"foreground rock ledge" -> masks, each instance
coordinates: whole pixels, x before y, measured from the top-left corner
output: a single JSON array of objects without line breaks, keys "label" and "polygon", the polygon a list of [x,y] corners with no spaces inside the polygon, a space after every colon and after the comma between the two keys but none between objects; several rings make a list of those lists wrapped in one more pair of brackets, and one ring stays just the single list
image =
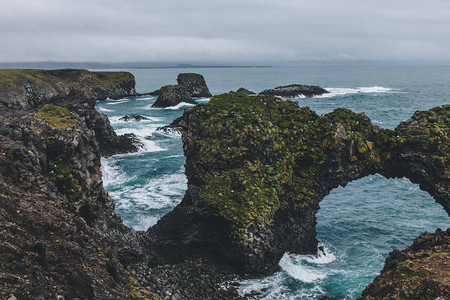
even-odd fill
[{"label": "foreground rock ledge", "polygon": [[426,299],[447,299],[450,294],[450,262],[449,258],[450,246],[450,227],[445,231],[439,229],[434,233],[425,233],[415,239],[413,245],[401,251],[397,250],[391,252],[380,275],[376,277],[372,283],[363,291],[361,299],[367,300],[386,299],[415,299],[419,300]]},{"label": "foreground rock ledge", "polygon": [[394,130],[386,130],[372,124],[367,116],[344,109],[338,109],[321,117],[308,108],[299,108],[297,103],[282,100],[268,96],[251,96],[241,93],[232,93],[213,97],[208,104],[201,104],[185,111],[183,118],[185,125],[183,136],[188,189],[181,203],[149,230],[149,234],[159,240],[158,251],[168,261],[177,261],[186,257],[204,256],[231,266],[236,272],[256,276],[268,274],[277,269],[279,260],[285,252],[304,254],[313,254],[317,253],[316,216],[320,202],[332,189],[368,175],[378,173],[386,177],[406,177],[429,193],[450,213],[450,173],[448,161],[450,143],[448,133],[450,105],[438,107],[428,111],[416,112],[410,120],[402,123]]}]

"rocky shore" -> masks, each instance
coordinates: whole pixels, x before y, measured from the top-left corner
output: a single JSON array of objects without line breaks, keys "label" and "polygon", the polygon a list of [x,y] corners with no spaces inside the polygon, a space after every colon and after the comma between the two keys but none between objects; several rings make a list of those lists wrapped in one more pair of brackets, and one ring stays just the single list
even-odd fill
[{"label": "rocky shore", "polygon": [[[135,95],[133,75],[122,72],[90,72],[83,70],[0,70],[0,298],[7,299],[12,295],[19,299],[203,299],[240,299],[234,287],[224,288],[221,283],[235,280],[237,275],[252,277],[268,274],[277,269],[278,260],[284,252],[315,254],[317,250],[315,214],[322,199],[331,189],[370,174],[379,173],[387,177],[407,177],[429,193],[450,213],[450,172],[448,162],[450,105],[419,112],[393,130],[382,129],[372,124],[367,116],[343,109],[321,116],[292,102],[269,96],[249,96],[243,93],[232,93],[213,97],[210,102],[186,109],[184,115],[171,125],[182,133],[189,189],[180,204],[146,232],[137,232],[123,225],[121,218],[114,210],[114,202],[103,189],[99,157],[138,150],[132,136],[117,136],[105,116],[97,112],[94,107],[97,99],[118,98]],[[363,297],[402,296],[400,290],[411,296],[424,295],[423,289],[433,286],[439,292],[448,290],[448,274],[433,269],[421,271],[448,260],[448,232],[438,231],[434,234],[421,236],[409,249],[391,254],[381,275],[363,292]],[[390,280],[403,272],[403,262],[409,271],[397,281]]]}]

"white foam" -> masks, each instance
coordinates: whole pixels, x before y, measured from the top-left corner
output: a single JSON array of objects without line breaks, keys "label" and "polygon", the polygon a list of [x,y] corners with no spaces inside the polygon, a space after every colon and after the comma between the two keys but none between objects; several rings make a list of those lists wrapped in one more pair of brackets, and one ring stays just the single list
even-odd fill
[{"label": "white foam", "polygon": [[201,99],[196,99],[196,101],[200,103],[204,103],[209,102],[211,98],[199,98]]},{"label": "white foam", "polygon": [[151,137],[158,127],[163,126],[163,124],[156,124],[148,125],[144,126],[140,126],[132,127],[117,129],[116,132],[119,136],[120,135],[128,133],[134,133],[143,145],[140,152],[155,152],[166,151],[167,149],[161,147],[154,141],[148,139],[148,137]]},{"label": "white foam", "polygon": [[105,112],[112,112],[113,110],[105,108],[98,108],[98,111]]},{"label": "white foam", "polygon": [[153,104],[142,107],[143,109],[152,110],[160,110],[162,109],[167,110],[178,110],[185,107],[190,107],[195,106],[195,104],[185,103],[187,102],[182,102],[174,106],[163,108],[152,107]]},{"label": "white foam", "polygon": [[176,105],[177,106],[167,107],[163,109],[172,110],[176,110],[186,107],[190,107],[195,106],[195,104],[185,103],[187,102],[182,102]]},{"label": "white foam", "polygon": [[319,96],[315,96],[315,98],[327,98],[352,94],[367,93],[393,93],[397,92],[397,90],[390,88],[378,86],[374,86],[372,87],[366,87],[344,88],[326,88],[326,90],[330,92]]},{"label": "white foam", "polygon": [[114,165],[114,158],[108,158],[110,159],[102,158],[101,159],[101,166],[102,178],[104,187],[106,187],[112,185],[118,185],[123,184],[128,181],[134,179],[134,177],[127,177],[125,173],[118,166]]},{"label": "white foam", "polygon": [[117,100],[107,100],[106,104],[109,105],[115,105],[125,103],[130,101],[130,99],[124,98],[123,99]]},{"label": "white foam", "polygon": [[180,200],[186,190],[187,179],[183,172],[175,174],[167,175],[152,179],[143,184],[130,186],[125,186],[121,189],[110,193],[113,198],[117,200],[117,207],[124,210],[141,211],[152,209],[161,209],[175,206]]}]

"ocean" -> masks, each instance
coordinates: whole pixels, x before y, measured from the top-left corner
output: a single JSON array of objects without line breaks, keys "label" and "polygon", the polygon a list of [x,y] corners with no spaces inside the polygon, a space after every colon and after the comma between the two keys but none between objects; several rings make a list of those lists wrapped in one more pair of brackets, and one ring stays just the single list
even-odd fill
[{"label": "ocean", "polygon": [[[450,228],[450,219],[441,206],[433,201],[432,197],[407,179],[387,179],[379,175],[371,175],[334,190],[320,203],[320,209],[317,215],[317,238],[325,248],[326,255],[317,257],[286,253],[280,262],[280,271],[266,278],[242,281],[238,291],[243,295],[253,290],[260,292],[263,299],[312,299],[323,296],[338,299],[355,299],[379,273],[389,252],[409,246],[415,237],[424,232],[433,232],[438,228]],[[308,106],[319,114],[325,114],[341,106],[357,112],[363,112],[371,118],[373,123],[385,128],[394,128],[402,121],[409,119],[416,110],[424,110],[450,102],[450,66],[336,66],[329,67],[216,68],[162,69],[120,69],[135,74],[137,91],[141,93],[152,91],[169,84],[175,84],[178,73],[191,72],[203,74],[212,94],[220,94],[243,87],[258,92],[268,88],[296,83],[318,85],[332,92],[322,97],[293,99],[301,106]],[[156,128],[168,124],[181,115],[188,104],[164,109],[150,108],[156,97],[142,96],[97,103],[97,110],[107,115],[118,134],[135,133],[145,146],[137,153],[118,155],[102,160],[103,179],[105,188],[116,202],[116,209],[122,216],[125,224],[139,230],[146,230],[180,202],[186,189],[186,178],[184,174],[185,159],[180,135],[156,131]],[[136,113],[151,119],[139,122],[122,122],[119,117]],[[198,99],[204,103],[210,99]]]}]

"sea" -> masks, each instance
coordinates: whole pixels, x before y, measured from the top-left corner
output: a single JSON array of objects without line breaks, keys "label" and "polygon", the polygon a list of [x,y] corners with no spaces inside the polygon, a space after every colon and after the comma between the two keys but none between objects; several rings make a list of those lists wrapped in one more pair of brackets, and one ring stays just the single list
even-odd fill
[{"label": "sea", "polygon": [[[262,299],[313,299],[325,296],[335,299],[354,299],[360,296],[365,287],[379,274],[389,253],[395,249],[403,249],[412,244],[414,238],[422,233],[450,227],[450,219],[441,206],[434,201],[432,197],[407,179],[387,179],[379,175],[371,175],[335,189],[320,204],[320,209],[317,215],[317,238],[325,250],[325,255],[314,256],[285,253],[279,264],[281,270],[268,277],[242,281],[238,289],[241,295],[254,291],[259,292]],[[243,87],[256,92],[282,85],[297,84],[320,85],[331,92],[321,97],[292,99],[302,106],[308,106],[319,114],[326,114],[339,107],[347,108],[359,113],[363,112],[370,117],[373,123],[384,128],[394,128],[402,121],[409,119],[416,110],[426,110],[436,106],[450,103],[450,66],[380,66],[343,66],[283,67],[251,68],[247,67],[225,68],[205,68],[119,69],[135,74],[137,92],[143,93],[155,90],[165,85],[175,84],[178,73],[190,72],[203,74],[212,94],[221,94]],[[163,109],[151,107],[157,97],[141,96],[99,102],[96,107],[99,112],[106,114],[118,134],[135,133],[144,145],[137,153],[114,156],[102,159],[102,172],[105,189],[116,202],[116,209],[121,215],[125,224],[137,230],[146,230],[174,208],[181,200],[187,187],[184,171],[185,160],[180,134],[160,132],[157,128],[168,124],[181,115],[189,103]],[[150,119],[139,122],[125,122],[120,120],[124,115],[140,114]],[[208,102],[207,97],[198,102]]]}]

